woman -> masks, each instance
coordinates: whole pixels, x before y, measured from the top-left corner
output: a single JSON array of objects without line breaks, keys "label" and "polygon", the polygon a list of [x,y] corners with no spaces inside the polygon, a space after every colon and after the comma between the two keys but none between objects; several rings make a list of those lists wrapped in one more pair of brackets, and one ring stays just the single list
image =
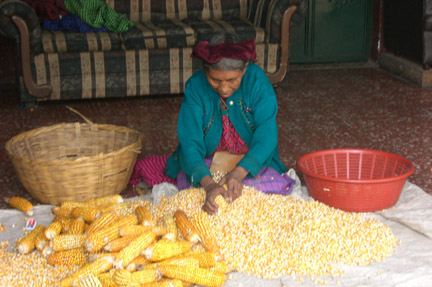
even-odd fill
[{"label": "woman", "polygon": [[[205,190],[207,195],[203,209],[210,214],[216,213],[218,207],[214,200],[217,195],[222,194],[227,201],[233,201],[241,195],[244,179],[257,177],[264,168],[271,169],[279,176],[287,170],[279,158],[277,146],[278,130],[276,121],[277,107],[276,95],[267,77],[262,69],[249,60],[256,62],[255,43],[254,39],[240,42],[238,36],[232,33],[222,32],[212,37],[209,42],[205,41],[197,44],[190,57],[202,59],[203,69],[195,73],[187,82],[178,120],[178,132],[179,144],[174,154],[167,160],[166,173],[170,178],[176,178],[182,169],[192,186],[202,186]],[[213,180],[208,165],[204,160],[210,158],[216,152],[225,150],[232,154],[245,154],[236,166],[223,177],[218,184]],[[222,185],[227,185],[226,191]],[[282,181],[290,180],[281,178]]]},{"label": "woman", "polygon": [[[151,156],[138,160],[129,184],[137,184],[140,178],[150,186],[164,182],[175,183],[180,191],[191,186],[202,186],[206,191],[206,199],[202,209],[211,214],[217,212],[218,206],[214,201],[215,197],[220,194],[228,201],[233,201],[241,195],[243,185],[253,186],[257,190],[269,193],[289,194],[295,181],[287,176],[285,166],[280,162],[277,146],[278,129],[276,121],[277,107],[276,95],[267,77],[262,69],[249,60],[256,62],[255,43],[254,38],[241,42],[236,34],[222,32],[213,36],[209,42],[205,41],[197,44],[190,57],[202,59],[203,69],[195,73],[187,82],[178,120],[178,132],[179,144],[172,157]],[[213,180],[211,170],[228,172],[218,183]],[[233,167],[225,163],[235,163]]]}]

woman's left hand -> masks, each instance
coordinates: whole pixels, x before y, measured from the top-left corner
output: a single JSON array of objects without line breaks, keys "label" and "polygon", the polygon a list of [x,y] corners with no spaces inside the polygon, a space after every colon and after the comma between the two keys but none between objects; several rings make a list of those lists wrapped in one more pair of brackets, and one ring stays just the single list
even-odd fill
[{"label": "woman's left hand", "polygon": [[227,185],[227,189],[226,193],[222,194],[227,202],[231,202],[238,198],[241,195],[243,187],[242,180],[247,176],[248,172],[248,171],[243,168],[244,167],[236,166],[233,170],[224,176],[219,182],[220,185]]}]

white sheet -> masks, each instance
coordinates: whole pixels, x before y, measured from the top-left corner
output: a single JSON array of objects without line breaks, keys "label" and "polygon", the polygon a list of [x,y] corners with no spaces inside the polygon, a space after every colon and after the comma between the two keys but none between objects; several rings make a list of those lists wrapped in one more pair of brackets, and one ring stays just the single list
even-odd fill
[{"label": "white sheet", "polygon": [[[273,280],[262,279],[240,273],[233,273],[229,275],[230,279],[226,281],[225,286],[264,287],[295,286],[317,286],[321,285],[316,279],[328,281],[324,286],[432,286],[432,196],[425,193],[422,189],[415,185],[407,182],[395,207],[387,210],[374,213],[373,215],[391,228],[393,232],[401,242],[397,247],[397,252],[382,262],[373,263],[367,266],[341,266],[346,272],[343,276],[334,278],[327,276],[316,278],[310,278],[302,276],[294,277],[285,275]],[[20,237],[25,223],[24,216],[21,212],[14,210],[0,210],[0,222],[8,229],[4,232],[0,232],[0,240],[9,240],[13,244],[14,240]],[[35,212],[34,217],[38,223],[47,226],[52,220],[51,205],[41,205],[34,208]],[[295,196],[306,197],[307,189],[304,187],[298,190]],[[127,200],[141,200],[145,197],[135,197]],[[13,223],[16,227],[12,228]]]}]

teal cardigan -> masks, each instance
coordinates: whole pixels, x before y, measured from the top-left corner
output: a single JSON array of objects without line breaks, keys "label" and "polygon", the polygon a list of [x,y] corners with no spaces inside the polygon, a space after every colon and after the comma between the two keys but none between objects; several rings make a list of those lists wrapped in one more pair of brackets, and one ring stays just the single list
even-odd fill
[{"label": "teal cardigan", "polygon": [[[242,139],[250,149],[237,165],[242,167],[249,171],[249,177],[256,177],[262,168],[270,166],[280,173],[286,172],[286,168],[280,161],[277,147],[278,137],[278,129],[276,120],[277,108],[277,102],[275,92],[264,71],[257,65],[249,63],[238,90],[227,99],[229,117],[234,127]],[[185,172],[187,180],[194,186],[200,186],[201,178],[211,174],[203,159],[214,153],[219,143],[222,133],[222,117],[219,96],[209,84],[205,72],[201,70],[193,74],[191,78],[187,81],[178,120],[178,134],[179,144],[175,152],[167,161],[166,174],[172,178],[176,178],[181,169]]]}]

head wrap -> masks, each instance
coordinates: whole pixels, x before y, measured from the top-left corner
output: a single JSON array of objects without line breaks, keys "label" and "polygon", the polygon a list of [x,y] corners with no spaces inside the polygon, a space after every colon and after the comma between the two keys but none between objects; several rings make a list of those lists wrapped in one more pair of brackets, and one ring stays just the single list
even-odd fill
[{"label": "head wrap", "polygon": [[210,46],[209,41],[201,41],[195,46],[191,55],[191,58],[198,58],[203,60],[208,63],[212,64],[217,62],[223,58],[237,59],[242,60],[247,62],[250,58],[255,62],[257,62],[256,56],[255,45],[255,39],[253,38],[251,39],[245,40],[238,44],[234,43],[223,43],[217,44]]}]

